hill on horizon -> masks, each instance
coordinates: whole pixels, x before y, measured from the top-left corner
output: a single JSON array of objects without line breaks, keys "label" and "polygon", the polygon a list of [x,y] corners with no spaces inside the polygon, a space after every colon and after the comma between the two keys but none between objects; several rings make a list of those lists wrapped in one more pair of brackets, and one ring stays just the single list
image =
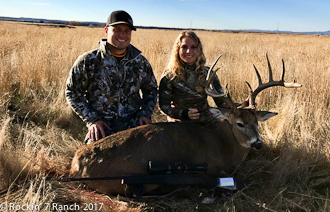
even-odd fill
[{"label": "hill on horizon", "polygon": [[[271,30],[249,29],[234,30],[228,29],[223,29],[219,30],[215,29],[210,29],[188,28],[184,28],[168,27],[146,26],[136,26],[137,28],[148,29],[157,29],[178,30],[189,30],[187,29],[194,30],[212,31],[227,32],[237,32],[235,33],[242,32],[264,33],[279,33],[300,34],[313,34],[326,35],[330,35],[330,30],[326,31],[321,31],[303,32],[283,31]],[[62,20],[44,19],[31,18],[21,17],[17,18],[13,17],[8,17],[0,16],[0,20],[12,21],[25,22],[49,24],[56,24],[63,25],[63,26],[60,27],[65,27],[64,25],[70,26],[80,26],[99,27],[103,27],[105,26],[105,22],[92,22],[66,21]]]}]

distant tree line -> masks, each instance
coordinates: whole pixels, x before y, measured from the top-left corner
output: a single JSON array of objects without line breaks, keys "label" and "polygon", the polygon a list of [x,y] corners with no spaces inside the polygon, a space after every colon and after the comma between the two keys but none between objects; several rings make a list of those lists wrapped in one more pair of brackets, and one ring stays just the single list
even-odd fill
[{"label": "distant tree line", "polygon": [[82,22],[75,21],[71,21],[67,24],[73,26],[81,26],[96,27],[104,27],[105,24],[103,23],[98,23]]}]

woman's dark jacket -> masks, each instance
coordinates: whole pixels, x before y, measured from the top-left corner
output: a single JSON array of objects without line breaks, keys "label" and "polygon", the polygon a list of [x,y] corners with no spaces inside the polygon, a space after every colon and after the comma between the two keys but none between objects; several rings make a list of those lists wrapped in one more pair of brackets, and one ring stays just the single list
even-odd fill
[{"label": "woman's dark jacket", "polygon": [[[211,116],[210,112],[208,110],[210,107],[207,100],[207,95],[205,92],[206,80],[205,78],[201,79],[194,69],[194,67],[187,66],[185,70],[186,72],[186,80],[181,80],[176,76],[173,77],[170,72],[165,71],[163,76],[160,82],[159,89],[159,104],[160,108],[164,113],[173,118],[183,120],[189,120],[188,113],[188,108],[193,108],[198,109],[201,117],[197,120],[190,120],[194,122],[202,123],[206,122],[210,120]],[[220,83],[216,75],[213,82],[213,86],[219,93],[223,93]],[[219,107],[224,103],[218,98],[213,98],[217,106]],[[209,68],[205,66],[206,74]]]}]

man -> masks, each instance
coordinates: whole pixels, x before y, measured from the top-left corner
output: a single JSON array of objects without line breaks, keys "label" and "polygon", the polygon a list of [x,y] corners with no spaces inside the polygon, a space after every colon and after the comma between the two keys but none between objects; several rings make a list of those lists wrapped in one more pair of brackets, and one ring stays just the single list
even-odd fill
[{"label": "man", "polygon": [[[87,124],[89,131],[84,142],[89,143],[99,140],[101,138],[119,131],[135,127],[139,125],[147,124],[151,123],[151,116],[157,100],[157,84],[150,64],[140,51],[130,44],[132,30],[136,30],[131,17],[126,11],[114,11],[109,15],[105,29],[108,38],[99,40],[99,48],[85,53],[78,57],[70,71],[70,74],[67,80],[65,93],[67,101],[72,108]],[[140,92],[143,94],[141,99]]]}]

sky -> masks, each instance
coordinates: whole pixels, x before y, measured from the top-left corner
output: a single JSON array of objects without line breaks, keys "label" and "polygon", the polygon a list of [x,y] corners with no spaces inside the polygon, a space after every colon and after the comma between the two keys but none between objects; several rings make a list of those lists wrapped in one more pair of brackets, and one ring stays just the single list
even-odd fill
[{"label": "sky", "polygon": [[210,29],[221,30],[274,30],[299,32],[322,31],[330,31],[330,0],[0,0],[0,16],[17,17],[52,19],[72,21],[85,21],[106,22],[107,18],[112,11],[117,10],[125,10],[132,16],[134,25],[139,26],[173,27],[184,28]]}]

